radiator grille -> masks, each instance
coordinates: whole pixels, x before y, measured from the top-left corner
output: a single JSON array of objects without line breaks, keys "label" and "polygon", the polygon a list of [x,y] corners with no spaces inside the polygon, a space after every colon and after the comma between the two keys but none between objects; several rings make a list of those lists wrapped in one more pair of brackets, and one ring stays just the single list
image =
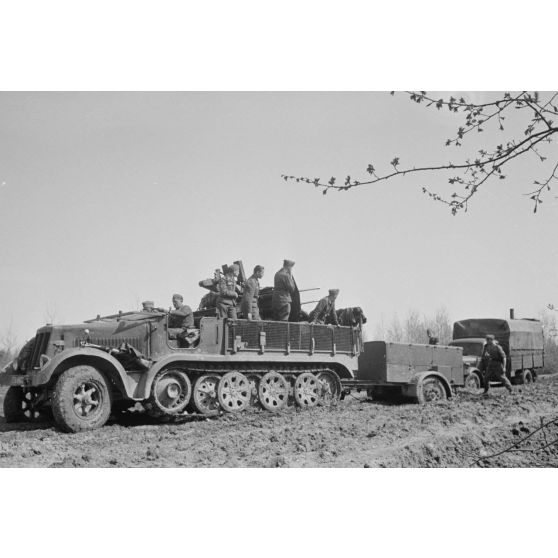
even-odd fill
[{"label": "radiator grille", "polygon": [[143,348],[142,345],[142,339],[139,337],[91,337],[89,338],[76,338],[74,341],[74,346],[77,347],[81,346],[81,343],[89,343],[105,347],[116,348],[120,347],[124,342],[141,352]]},{"label": "radiator grille", "polygon": [[42,332],[37,334],[33,348],[31,359],[31,368],[38,368],[40,364],[40,357],[42,354],[46,354],[51,333],[50,330],[46,332]]}]

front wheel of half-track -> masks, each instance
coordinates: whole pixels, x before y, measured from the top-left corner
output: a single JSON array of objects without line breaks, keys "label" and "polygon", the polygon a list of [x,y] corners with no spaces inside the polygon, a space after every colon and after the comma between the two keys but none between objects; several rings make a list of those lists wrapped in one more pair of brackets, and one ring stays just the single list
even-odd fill
[{"label": "front wheel of half-track", "polygon": [[75,432],[95,429],[104,425],[110,416],[111,408],[111,395],[104,376],[97,370],[91,366],[82,365],[71,368],[62,373],[56,384],[52,400],[52,409],[55,420],[61,429],[67,432]]}]

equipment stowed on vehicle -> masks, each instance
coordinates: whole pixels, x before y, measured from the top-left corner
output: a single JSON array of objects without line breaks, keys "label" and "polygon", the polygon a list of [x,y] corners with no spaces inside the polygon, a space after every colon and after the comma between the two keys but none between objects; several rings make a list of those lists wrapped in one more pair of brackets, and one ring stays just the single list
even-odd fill
[{"label": "equipment stowed on vehicle", "polygon": [[362,344],[360,329],[288,322],[234,320],[204,317],[202,313],[194,313],[200,338],[192,348],[179,347],[168,335],[168,317],[166,313],[130,312],[101,317],[76,325],[49,325],[39,329],[24,361],[11,363],[0,375],[0,383],[10,386],[4,401],[4,413],[8,422],[34,419],[45,410],[51,409],[57,423],[63,430],[73,432],[101,427],[112,413],[129,409],[139,401],[152,416],[164,419],[192,413],[209,416],[225,412],[237,412],[257,404],[270,411],[279,411],[292,402],[301,407],[336,404],[341,394],[341,380],[353,378]]}]

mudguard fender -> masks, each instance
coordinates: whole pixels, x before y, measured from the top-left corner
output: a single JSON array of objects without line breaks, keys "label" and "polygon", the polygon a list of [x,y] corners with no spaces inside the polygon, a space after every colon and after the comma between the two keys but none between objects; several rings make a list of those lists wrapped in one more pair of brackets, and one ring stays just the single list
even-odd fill
[{"label": "mudguard fender", "polygon": [[60,353],[49,360],[43,368],[32,376],[32,386],[40,386],[46,384],[57,378],[64,371],[74,366],[85,365],[89,365],[94,367],[107,376],[121,392],[125,396],[132,399],[135,391],[136,383],[126,372],[121,364],[114,357],[107,353],[95,348],[86,347],[66,350]]}]

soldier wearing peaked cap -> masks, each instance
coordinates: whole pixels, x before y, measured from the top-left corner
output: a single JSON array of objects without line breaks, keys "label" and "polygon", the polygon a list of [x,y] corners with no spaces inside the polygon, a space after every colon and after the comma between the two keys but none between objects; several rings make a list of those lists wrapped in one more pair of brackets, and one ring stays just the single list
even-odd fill
[{"label": "soldier wearing peaked cap", "polygon": [[309,318],[310,323],[321,324],[330,323],[328,324],[339,325],[337,314],[335,308],[335,301],[339,293],[339,289],[330,289],[328,292],[328,296],[321,299],[314,310],[310,313]]},{"label": "soldier wearing peaked cap", "polygon": [[293,297],[296,301],[298,298],[298,289],[292,273],[292,268],[296,262],[289,260],[284,260],[282,268],[274,275],[274,286],[272,298],[272,309],[275,320],[280,321],[288,321],[291,314],[291,306],[293,302]]},{"label": "soldier wearing peaked cap", "polygon": [[244,291],[241,303],[241,310],[245,318],[252,320],[260,320],[259,306],[258,303],[260,286],[259,281],[263,276],[264,272],[264,267],[258,264],[254,269],[253,275],[247,279],[244,285]]},{"label": "soldier wearing peaked cap", "polygon": [[506,355],[503,349],[495,340],[495,336],[488,333],[481,357],[479,369],[484,373],[484,393],[487,394],[490,388],[490,380],[501,382],[511,394],[513,391],[510,380],[506,377]]}]

